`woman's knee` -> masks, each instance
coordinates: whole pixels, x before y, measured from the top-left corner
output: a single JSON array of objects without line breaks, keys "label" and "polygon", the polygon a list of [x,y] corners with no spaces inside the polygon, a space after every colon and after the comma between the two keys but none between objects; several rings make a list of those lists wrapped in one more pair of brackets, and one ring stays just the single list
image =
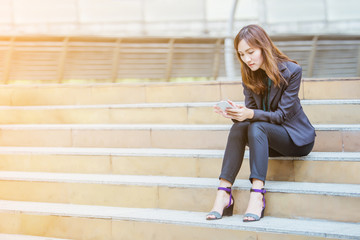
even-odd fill
[{"label": "woman's knee", "polygon": [[251,137],[255,137],[255,138],[265,134],[265,122],[252,122],[248,128],[248,136]]},{"label": "woman's knee", "polygon": [[230,130],[229,137],[232,138],[237,138],[247,136],[247,134],[249,123],[247,122],[238,122],[233,124]]}]

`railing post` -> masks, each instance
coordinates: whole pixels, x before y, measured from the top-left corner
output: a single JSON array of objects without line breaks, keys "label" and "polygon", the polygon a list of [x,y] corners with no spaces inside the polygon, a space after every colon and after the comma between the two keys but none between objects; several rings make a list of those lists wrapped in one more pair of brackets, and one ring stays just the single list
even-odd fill
[{"label": "railing post", "polygon": [[228,21],[227,28],[227,35],[225,39],[224,46],[224,52],[225,64],[227,80],[233,80],[235,76],[235,67],[234,58],[233,37],[232,38],[233,31],[233,25],[236,8],[238,2],[237,0],[233,0],[232,7]]},{"label": "railing post", "polygon": [[167,60],[167,66],[165,79],[168,81],[170,81],[172,69],[173,56],[174,50],[174,45],[175,39],[173,38],[169,40],[169,50]]},{"label": "railing post", "polygon": [[115,83],[118,76],[119,64],[120,57],[119,55],[121,44],[122,39],[117,39],[115,45],[116,43],[113,55],[112,68],[112,73],[111,78],[113,83]]},{"label": "railing post", "polygon": [[14,49],[15,39],[17,37],[11,37],[10,42],[9,48],[6,54],[4,68],[3,78],[3,82],[4,84],[8,84],[9,83],[11,68],[11,62],[13,54]]},{"label": "railing post", "polygon": [[214,55],[213,70],[213,79],[216,80],[218,78],[220,66],[220,53],[221,43],[221,39],[217,39],[215,47]]},{"label": "railing post", "polygon": [[314,64],[316,52],[317,43],[319,36],[314,36],[312,40],[312,47],[309,58],[308,63],[308,68],[307,77],[312,77],[313,75]]},{"label": "railing post", "polygon": [[66,37],[63,41],[63,48],[61,52],[58,65],[57,76],[57,81],[58,83],[62,83],[64,77],[65,63],[68,50],[69,41],[69,37]]}]

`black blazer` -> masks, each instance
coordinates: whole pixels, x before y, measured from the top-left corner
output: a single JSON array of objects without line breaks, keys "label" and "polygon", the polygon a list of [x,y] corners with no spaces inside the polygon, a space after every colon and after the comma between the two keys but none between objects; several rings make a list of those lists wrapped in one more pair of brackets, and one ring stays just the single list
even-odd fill
[{"label": "black blazer", "polygon": [[313,142],[315,138],[315,130],[308,119],[303,110],[298,95],[300,87],[302,74],[302,68],[298,65],[292,62],[283,62],[278,65],[280,72],[288,84],[282,82],[279,87],[272,84],[270,92],[270,111],[268,112],[261,110],[262,96],[253,92],[243,84],[244,89],[245,101],[246,107],[254,110],[254,117],[249,121],[264,121],[276,124],[282,125],[286,130],[295,144],[298,146],[302,146]]}]

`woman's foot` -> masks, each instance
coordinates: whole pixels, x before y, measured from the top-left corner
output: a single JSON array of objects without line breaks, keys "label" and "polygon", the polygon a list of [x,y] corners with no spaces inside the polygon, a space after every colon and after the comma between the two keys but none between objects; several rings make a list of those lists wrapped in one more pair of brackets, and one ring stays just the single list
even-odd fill
[{"label": "woman's foot", "polygon": [[[223,215],[224,209],[228,207],[230,202],[230,206],[234,204],[233,199],[231,199],[231,203],[230,200],[230,193],[223,190],[218,190],[217,193],[215,201],[213,207],[211,211],[207,216],[206,219],[209,220],[219,219],[220,218],[218,217]],[[210,213],[215,212],[219,213],[219,215],[220,216],[216,216]]]},{"label": "woman's foot", "polygon": [[[245,213],[245,215],[250,213],[258,216],[261,217],[263,208],[263,197],[262,193],[258,192],[251,192],[250,194],[250,198],[247,209]],[[246,221],[254,221],[257,220],[253,217],[249,216],[245,216],[243,220]]]}]

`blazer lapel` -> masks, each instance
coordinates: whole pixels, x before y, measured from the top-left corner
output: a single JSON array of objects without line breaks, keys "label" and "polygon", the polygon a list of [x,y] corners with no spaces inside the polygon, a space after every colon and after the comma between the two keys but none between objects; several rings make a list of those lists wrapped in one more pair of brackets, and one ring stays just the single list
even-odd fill
[{"label": "blazer lapel", "polygon": [[275,86],[276,85],[272,84],[270,92],[270,106],[274,100],[276,95],[277,95],[280,90],[280,88]]},{"label": "blazer lapel", "polygon": [[[280,90],[282,88],[276,87],[273,83],[270,90],[270,105],[272,105],[272,103],[276,97],[276,96]],[[258,109],[262,109],[262,96],[254,93],[253,96],[254,99]]]},{"label": "blazer lapel", "polygon": [[[270,90],[270,106],[274,105],[273,104],[273,102],[278,94],[281,94],[281,89],[283,88],[283,84],[286,84],[281,82],[279,87],[276,87],[273,83]],[[261,95],[255,94],[254,92],[253,97],[258,108],[258,109],[262,109],[262,100]],[[286,74],[285,71],[287,68],[285,64],[283,63],[279,63],[278,66],[280,72],[283,76],[283,77],[287,78],[287,77],[283,75]],[[277,104],[278,103],[274,104],[277,105]]]}]

